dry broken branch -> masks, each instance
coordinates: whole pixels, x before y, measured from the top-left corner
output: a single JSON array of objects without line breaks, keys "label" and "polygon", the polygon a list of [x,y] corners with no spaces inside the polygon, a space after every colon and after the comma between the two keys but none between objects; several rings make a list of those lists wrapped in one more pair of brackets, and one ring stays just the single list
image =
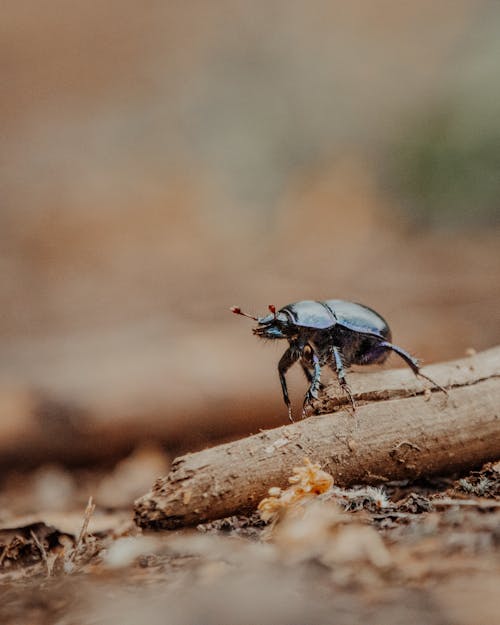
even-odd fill
[{"label": "dry broken branch", "polygon": [[167,476],[156,481],[151,492],[136,502],[136,522],[146,528],[173,528],[253,510],[271,486],[285,486],[294,466],[301,465],[305,456],[332,474],[337,485],[346,486],[358,483],[377,483],[463,469],[500,457],[500,347],[458,361],[434,365],[425,369],[437,382],[449,388],[449,397],[438,391],[428,392],[429,385],[423,383],[406,370],[396,370],[370,374],[351,374],[350,379],[358,407],[356,419],[346,410],[339,410],[347,402],[335,386],[328,387],[317,409],[327,413],[236,441],[177,458]]}]

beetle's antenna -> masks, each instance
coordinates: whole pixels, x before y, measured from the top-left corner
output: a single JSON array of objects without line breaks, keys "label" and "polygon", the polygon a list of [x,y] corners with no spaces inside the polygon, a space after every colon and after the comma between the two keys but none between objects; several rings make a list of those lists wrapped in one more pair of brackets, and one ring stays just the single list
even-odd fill
[{"label": "beetle's antenna", "polygon": [[269,305],[268,307],[270,311],[274,316],[275,320],[277,318],[276,307],[273,305]]},{"label": "beetle's antenna", "polygon": [[242,311],[240,307],[234,306],[233,305],[230,309],[233,313],[241,315],[252,319],[256,321],[258,321],[258,318]]}]

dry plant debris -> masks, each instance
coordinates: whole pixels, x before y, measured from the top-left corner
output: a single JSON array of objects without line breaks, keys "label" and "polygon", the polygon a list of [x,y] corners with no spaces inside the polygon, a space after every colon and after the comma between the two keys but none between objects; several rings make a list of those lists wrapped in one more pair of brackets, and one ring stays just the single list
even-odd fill
[{"label": "dry plant debris", "polygon": [[310,498],[326,492],[333,486],[333,477],[321,469],[319,464],[313,463],[306,457],[304,460],[304,467],[293,467],[293,474],[289,479],[290,485],[287,489],[282,489],[278,487],[271,487],[269,490],[269,497],[265,498],[259,503],[258,508],[262,520],[267,521],[274,520],[288,508],[304,500],[304,498]]}]

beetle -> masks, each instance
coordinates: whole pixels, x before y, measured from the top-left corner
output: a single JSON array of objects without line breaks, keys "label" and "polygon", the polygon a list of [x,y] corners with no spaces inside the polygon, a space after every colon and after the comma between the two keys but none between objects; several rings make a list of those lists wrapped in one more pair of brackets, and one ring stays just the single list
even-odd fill
[{"label": "beetle", "polygon": [[392,343],[392,335],[388,324],[380,314],[367,306],[357,303],[335,299],[323,301],[305,300],[287,305],[277,311],[275,306],[269,305],[270,314],[263,317],[256,317],[244,312],[237,305],[229,309],[234,313],[253,319],[258,324],[252,332],[259,337],[273,340],[286,339],[290,345],[278,362],[278,370],[284,401],[288,410],[289,419],[293,422],[291,403],[289,397],[285,374],[295,362],[299,361],[309,384],[303,403],[302,417],[306,416],[306,408],[318,394],[321,387],[321,368],[327,364],[336,375],[341,387],[348,396],[354,411],[356,407],[351,390],[346,380],[345,369],[353,365],[382,364],[392,351],[403,359],[416,375],[425,379],[447,394],[445,389],[421,371],[418,360],[403,349]]}]

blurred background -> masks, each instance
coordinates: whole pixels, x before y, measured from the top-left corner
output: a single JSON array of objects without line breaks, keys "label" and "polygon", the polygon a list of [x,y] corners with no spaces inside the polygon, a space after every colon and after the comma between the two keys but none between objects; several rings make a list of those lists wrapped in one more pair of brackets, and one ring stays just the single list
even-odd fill
[{"label": "blurred background", "polygon": [[[160,443],[173,453],[287,422],[275,367],[285,345],[260,343],[251,334],[252,322],[229,314],[231,304],[255,314],[302,299],[342,298],[368,304],[389,320],[395,341],[427,362],[463,356],[467,348],[484,349],[499,343],[500,121],[500,4],[494,0],[351,1],[203,1],[16,2],[6,0],[0,29],[2,78],[0,172],[0,463],[24,466],[50,460],[72,463],[117,459],[144,441]],[[299,371],[290,375],[293,400],[299,401],[306,387]],[[388,366],[403,366],[393,357]]]}]

